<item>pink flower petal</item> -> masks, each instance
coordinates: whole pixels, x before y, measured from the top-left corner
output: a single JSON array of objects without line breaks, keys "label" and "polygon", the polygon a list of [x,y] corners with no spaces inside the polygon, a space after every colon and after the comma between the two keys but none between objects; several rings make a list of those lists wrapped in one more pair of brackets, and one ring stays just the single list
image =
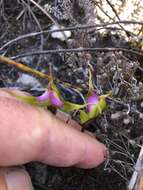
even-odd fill
[{"label": "pink flower petal", "polygon": [[97,105],[99,101],[99,97],[97,95],[95,91],[93,93],[92,91],[91,97],[90,95],[87,99],[87,105],[88,103],[87,108],[88,113],[89,112],[92,111],[95,106],[96,105]]},{"label": "pink flower petal", "polygon": [[62,107],[63,105],[63,103],[60,99],[55,92],[51,91],[50,94],[50,100],[52,104],[53,105],[57,107]]},{"label": "pink flower petal", "polygon": [[41,95],[37,97],[37,100],[41,101],[45,101],[49,99],[49,94],[48,90],[46,91]]}]

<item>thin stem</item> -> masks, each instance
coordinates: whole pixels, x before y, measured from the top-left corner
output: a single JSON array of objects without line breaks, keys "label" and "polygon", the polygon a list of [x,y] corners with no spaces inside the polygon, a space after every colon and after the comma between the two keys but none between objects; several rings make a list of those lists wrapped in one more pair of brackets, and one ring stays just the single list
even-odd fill
[{"label": "thin stem", "polygon": [[2,62],[6,64],[14,66],[23,71],[29,73],[33,74],[41,78],[48,79],[49,81],[50,77],[50,76],[43,73],[39,71],[33,69],[23,64],[10,59],[4,56],[0,56],[0,62]]},{"label": "thin stem", "polygon": [[[109,0],[106,0],[106,1],[109,5],[116,16],[119,22],[121,20],[116,10],[112,4]],[[120,25],[121,29],[123,29],[123,30],[126,34],[128,37],[129,32],[125,30],[123,26],[119,23],[119,27]],[[131,33],[131,32],[130,31],[130,33]]]},{"label": "thin stem", "polygon": [[107,47],[103,48],[75,48],[71,49],[73,48],[69,49],[57,49],[38,51],[26,53],[19,55],[11,57],[11,59],[18,59],[24,57],[38,55],[48,54],[61,53],[76,52],[74,53],[88,51],[92,52],[99,51],[99,52],[102,51],[107,51],[105,52],[112,51],[121,51],[133,54],[140,56],[143,56],[143,53],[139,51],[131,50],[124,48],[119,47],[115,48],[110,47]]},{"label": "thin stem", "polygon": [[64,84],[65,87],[68,87],[76,89],[80,91],[82,90],[82,88],[71,84],[67,82],[62,81],[58,79],[55,79],[53,76],[51,79],[51,76],[43,73],[34,69],[31,68],[23,64],[10,59],[10,58],[4,56],[0,56],[0,62],[13,66],[14,66],[23,71],[24,72],[30,73],[36,76],[41,78],[50,80],[53,79],[51,80],[55,80],[59,83]]},{"label": "thin stem", "polygon": [[58,24],[56,20],[54,20],[54,18],[46,11],[37,3],[33,0],[31,0],[29,1],[37,7],[37,8],[41,10],[41,12],[43,12],[53,23],[57,25]]},{"label": "thin stem", "polygon": [[[37,3],[33,0],[30,0],[30,2],[36,6],[40,11],[41,9],[41,13],[42,12],[56,25],[60,30],[61,28],[61,27],[57,21],[46,11]],[[62,31],[62,33],[66,41],[67,41],[67,38],[64,31]]]}]

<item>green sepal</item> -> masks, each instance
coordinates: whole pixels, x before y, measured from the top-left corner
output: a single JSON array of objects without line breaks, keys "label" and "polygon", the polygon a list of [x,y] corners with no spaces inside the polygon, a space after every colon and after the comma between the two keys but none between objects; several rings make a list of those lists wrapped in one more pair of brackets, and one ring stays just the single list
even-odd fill
[{"label": "green sepal", "polygon": [[93,110],[89,112],[90,119],[95,118],[99,115],[101,115],[101,114],[103,111],[103,109],[104,111],[107,105],[106,102],[105,97],[100,97],[100,99],[97,105],[94,105],[96,106],[92,109]]},{"label": "green sepal", "polygon": [[31,105],[38,105],[38,103],[37,99],[33,96],[20,95],[16,95],[14,96],[20,100],[22,100],[22,101]]},{"label": "green sepal", "polygon": [[81,124],[83,124],[89,120],[90,120],[90,118],[89,114],[82,110],[79,111],[80,115],[80,120]]},{"label": "green sepal", "polygon": [[54,83],[53,79],[52,78],[49,82],[50,86],[49,88],[51,88],[51,89],[54,93],[57,99],[58,98],[62,103],[63,101],[63,100],[58,89]]},{"label": "green sepal", "polygon": [[88,86],[89,90],[88,88],[87,98],[91,95],[94,90],[93,82],[92,78],[92,74],[90,70],[89,71],[89,75]]},{"label": "green sepal", "polygon": [[48,101],[42,102],[38,101],[36,97],[29,95],[19,95],[14,92],[9,92],[11,95],[20,100],[24,102],[25,103],[35,106],[39,106],[43,107],[50,106],[50,102]]},{"label": "green sepal", "polygon": [[71,103],[67,101],[65,101],[63,106],[60,110],[64,111],[65,112],[69,112],[81,109],[85,107],[87,105],[83,104],[77,104]]},{"label": "green sepal", "polygon": [[59,91],[54,83],[52,79],[51,80],[49,83],[50,83],[51,90],[59,97],[60,95]]},{"label": "green sepal", "polygon": [[80,120],[81,124],[83,124],[90,120],[95,118],[102,114],[102,113],[106,108],[107,107],[106,98],[108,95],[103,95],[99,97],[101,98],[100,99],[98,104],[96,104],[92,111],[88,113],[82,110],[78,111],[80,112]]}]

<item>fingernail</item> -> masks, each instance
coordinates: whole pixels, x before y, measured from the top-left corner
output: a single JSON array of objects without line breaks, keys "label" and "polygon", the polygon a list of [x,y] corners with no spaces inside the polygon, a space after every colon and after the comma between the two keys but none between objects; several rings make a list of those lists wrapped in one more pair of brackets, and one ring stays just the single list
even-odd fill
[{"label": "fingernail", "polygon": [[23,169],[15,169],[17,170],[12,170],[7,172],[5,175],[5,179],[7,186],[8,190],[33,190],[33,189],[30,177],[27,172]]}]

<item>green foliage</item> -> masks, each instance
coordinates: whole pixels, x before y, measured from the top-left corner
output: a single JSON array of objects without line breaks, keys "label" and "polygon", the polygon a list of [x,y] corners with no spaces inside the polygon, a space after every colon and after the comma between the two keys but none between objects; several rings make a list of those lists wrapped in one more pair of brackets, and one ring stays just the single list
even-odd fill
[{"label": "green foliage", "polygon": [[[87,103],[81,104],[77,104],[66,101],[63,100],[61,96],[59,91],[54,83],[53,79],[50,80],[48,86],[47,92],[50,94],[50,92],[54,93],[54,97],[52,97],[56,102],[57,100],[63,102],[60,107],[57,108],[53,103],[55,102],[53,100],[52,102],[48,95],[47,98],[48,99],[39,99],[36,97],[29,95],[17,95],[16,93],[12,93],[12,95],[26,103],[35,106],[47,107],[52,106],[57,109],[59,109],[64,112],[69,113],[73,111],[79,111],[79,117],[81,124],[83,124],[88,121],[95,118],[100,115],[101,115],[104,110],[105,110],[107,106],[106,101],[106,97],[110,95],[110,93],[106,95],[97,96],[94,89],[92,80],[93,81],[91,72],[89,70],[89,87],[88,92],[85,98],[86,100],[87,101],[92,95],[93,102],[85,102]],[[89,106],[91,104],[92,106],[90,110],[87,109],[88,104]],[[94,98],[94,94],[95,96],[95,101]]]},{"label": "green foliage", "polygon": [[102,114],[102,113],[106,108],[107,107],[106,100],[107,95],[103,96],[100,96],[99,99],[99,103],[96,105],[94,107],[90,112],[85,112],[87,111],[80,110],[80,118],[81,124],[82,124],[88,121],[89,120],[93,119],[97,117]]}]

